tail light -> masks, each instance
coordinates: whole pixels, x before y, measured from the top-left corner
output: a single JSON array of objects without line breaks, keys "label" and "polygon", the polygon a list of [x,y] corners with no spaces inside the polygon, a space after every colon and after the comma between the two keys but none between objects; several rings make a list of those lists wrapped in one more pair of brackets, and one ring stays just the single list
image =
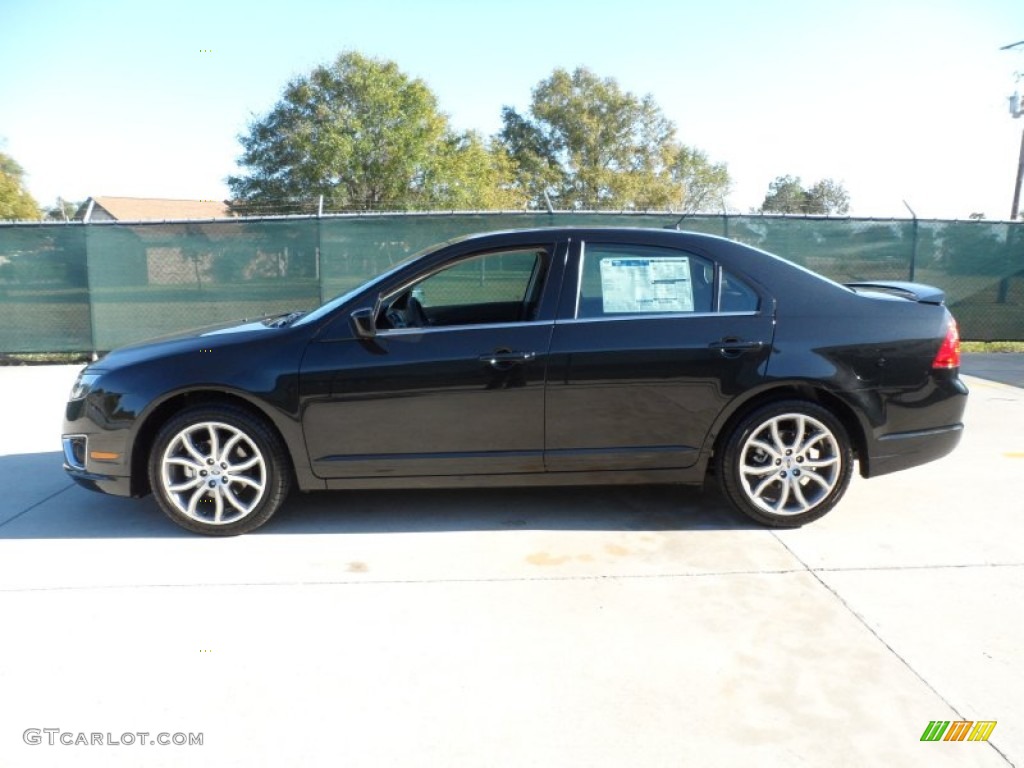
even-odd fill
[{"label": "tail light", "polygon": [[945,337],[932,363],[932,369],[946,369],[959,368],[961,359],[960,348],[960,340],[956,321],[950,316]]}]

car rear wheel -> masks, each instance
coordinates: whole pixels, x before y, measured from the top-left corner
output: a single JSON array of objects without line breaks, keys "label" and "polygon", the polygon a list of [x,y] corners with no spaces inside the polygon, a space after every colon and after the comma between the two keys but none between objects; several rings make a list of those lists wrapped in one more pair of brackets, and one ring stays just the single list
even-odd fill
[{"label": "car rear wheel", "polygon": [[852,474],[853,456],[849,438],[842,424],[828,410],[814,403],[794,400],[771,403],[752,412],[740,421],[727,439],[718,457],[717,471],[724,493],[735,508],[761,523],[778,527],[797,527],[822,517],[836,505],[847,489]]},{"label": "car rear wheel", "polygon": [[156,436],[149,458],[150,485],[161,508],[172,520],[190,531],[212,535],[234,535],[251,531],[267,522],[280,506],[289,491],[291,479],[287,457],[279,439],[263,422],[241,409],[229,406],[200,406],[182,412],[164,425]]}]

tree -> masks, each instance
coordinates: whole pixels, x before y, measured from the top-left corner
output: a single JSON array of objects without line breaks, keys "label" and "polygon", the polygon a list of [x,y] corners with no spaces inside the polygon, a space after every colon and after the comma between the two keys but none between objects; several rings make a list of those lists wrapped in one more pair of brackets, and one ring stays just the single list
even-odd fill
[{"label": "tree", "polygon": [[524,116],[508,105],[502,110],[502,130],[496,138],[506,148],[514,164],[517,185],[537,208],[546,204],[545,194],[558,207],[569,209],[609,207],[623,209],[668,208],[687,212],[718,206],[730,184],[726,165],[711,163],[703,152],[677,142],[676,129],[650,95],[640,97],[622,89],[613,78],[601,78],[583,66],[571,72],[559,68],[534,88],[529,109]]},{"label": "tree", "polygon": [[487,142],[477,133],[472,131],[459,135],[450,135],[439,149],[439,161],[423,178],[423,192],[427,198],[452,209],[503,210],[522,209],[526,203],[526,195],[514,185],[514,170],[511,159],[501,146]]},{"label": "tree", "polygon": [[523,195],[503,195],[502,184],[510,190],[512,179],[506,162],[476,135],[454,133],[426,83],[403,74],[394,63],[346,51],[329,66],[316,67],[310,75],[292,80],[272,112],[250,124],[248,134],[239,137],[244,151],[238,162],[249,174],[228,179],[238,210],[243,213],[280,207],[281,201],[324,197],[325,206],[332,209],[449,206],[485,207],[482,201],[523,202]]},{"label": "tree", "polygon": [[831,179],[824,179],[819,181],[811,187],[808,193],[812,211],[816,213],[843,215],[849,211],[849,195],[842,184]]},{"label": "tree", "polygon": [[36,202],[24,187],[24,170],[14,159],[4,153],[0,153],[0,220],[36,220],[40,218],[40,210]]},{"label": "tree", "polygon": [[71,202],[62,198],[57,198],[55,204],[46,210],[44,216],[45,220],[50,221],[69,221],[73,219],[76,213],[81,206],[81,202]]},{"label": "tree", "polygon": [[844,215],[849,211],[849,196],[842,184],[831,179],[823,179],[807,190],[802,186],[800,177],[786,176],[777,177],[769,186],[769,190],[760,209],[761,213]]}]

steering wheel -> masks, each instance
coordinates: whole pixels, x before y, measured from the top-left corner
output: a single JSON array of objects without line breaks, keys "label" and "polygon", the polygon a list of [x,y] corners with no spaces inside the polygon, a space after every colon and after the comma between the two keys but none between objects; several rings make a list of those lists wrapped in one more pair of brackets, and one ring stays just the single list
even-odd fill
[{"label": "steering wheel", "polygon": [[408,325],[404,316],[393,304],[385,313],[385,317],[391,328],[406,328]]}]

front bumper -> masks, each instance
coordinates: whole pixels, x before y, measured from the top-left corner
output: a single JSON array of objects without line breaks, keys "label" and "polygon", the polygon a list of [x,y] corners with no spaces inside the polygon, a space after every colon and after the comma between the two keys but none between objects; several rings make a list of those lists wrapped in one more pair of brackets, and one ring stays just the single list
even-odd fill
[{"label": "front bumper", "polygon": [[72,401],[68,403],[62,433],[63,467],[68,476],[78,484],[91,490],[121,496],[132,496],[130,462],[127,453],[127,430],[108,430],[101,427],[87,415],[84,401]]},{"label": "front bumper", "polygon": [[90,490],[120,496],[131,497],[131,483],[129,477],[112,476],[93,473],[74,468],[65,462],[63,467],[71,479],[79,485]]}]

